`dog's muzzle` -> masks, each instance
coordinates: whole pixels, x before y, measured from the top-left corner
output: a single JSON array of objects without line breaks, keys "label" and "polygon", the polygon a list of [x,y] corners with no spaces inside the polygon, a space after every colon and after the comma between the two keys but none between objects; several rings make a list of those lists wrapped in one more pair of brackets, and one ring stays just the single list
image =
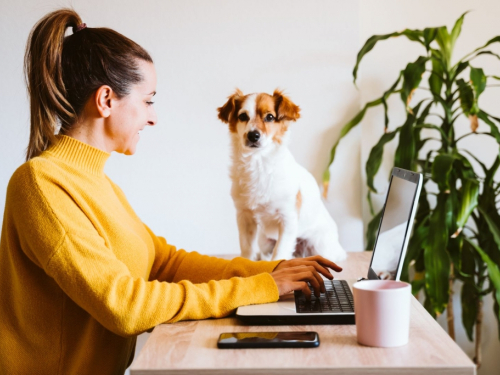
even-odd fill
[{"label": "dog's muzzle", "polygon": [[255,130],[247,133],[247,137],[246,146],[255,148],[259,146],[260,132],[256,130]]}]

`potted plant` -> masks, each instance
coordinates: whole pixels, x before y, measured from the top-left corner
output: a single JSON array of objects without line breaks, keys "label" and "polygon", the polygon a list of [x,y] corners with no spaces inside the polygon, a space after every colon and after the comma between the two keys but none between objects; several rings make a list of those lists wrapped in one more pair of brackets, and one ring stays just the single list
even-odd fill
[{"label": "potted plant", "polygon": [[[423,173],[424,181],[412,235],[405,260],[402,279],[411,282],[414,295],[422,289],[425,295],[424,307],[435,317],[448,308],[448,333],[454,338],[454,321],[452,305],[452,287],[456,279],[463,281],[461,294],[462,321],[469,340],[473,341],[475,327],[476,354],[474,360],[479,367],[481,360],[482,301],[486,295],[493,293],[495,316],[500,323],[500,218],[499,209],[500,183],[493,178],[500,165],[500,155],[496,153],[495,160],[482,161],[473,153],[461,148],[459,143],[463,138],[473,135],[493,137],[500,146],[500,119],[480,109],[478,100],[492,80],[500,80],[498,76],[486,75],[481,68],[474,67],[474,59],[481,55],[489,55],[500,60],[500,56],[488,49],[490,45],[500,42],[499,35],[452,64],[452,57],[455,43],[460,34],[466,12],[456,22],[450,33],[445,26],[418,30],[409,30],[370,37],[358,53],[353,75],[355,82],[360,61],[378,42],[389,38],[403,36],[423,47],[424,53],[404,68],[397,79],[381,97],[366,104],[362,110],[342,128],[340,137],[331,150],[330,162],[323,176],[325,194],[330,180],[329,167],[334,160],[336,149],[341,139],[353,128],[360,123],[369,108],[380,105],[384,108],[384,133],[371,151],[365,166],[368,191],[367,197],[373,218],[367,228],[367,249],[372,249],[381,214],[374,212],[371,197],[377,190],[374,185],[374,178],[381,165],[385,145],[399,136],[394,161],[394,166]],[[406,112],[406,122],[395,128],[389,128],[387,98],[398,93]],[[470,120],[470,132],[460,137],[455,136],[456,119],[464,115]],[[413,92],[420,89],[427,90],[428,96],[417,103],[412,102]],[[433,138],[440,145],[426,150],[426,143]],[[478,122],[486,124],[490,131],[478,133]],[[471,160],[475,160],[481,168],[479,173],[471,166]],[[437,193],[430,192],[431,184],[437,185]],[[431,129],[436,134],[429,137],[429,131],[423,129]]]}]

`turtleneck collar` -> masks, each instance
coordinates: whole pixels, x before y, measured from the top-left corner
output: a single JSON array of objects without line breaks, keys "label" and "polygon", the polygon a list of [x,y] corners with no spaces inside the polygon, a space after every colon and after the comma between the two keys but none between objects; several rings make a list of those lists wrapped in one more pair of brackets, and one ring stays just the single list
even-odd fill
[{"label": "turtleneck collar", "polygon": [[110,154],[71,137],[63,135],[56,135],[57,141],[45,151],[46,152],[77,168],[81,169],[93,174],[100,176],[104,175],[104,166]]}]

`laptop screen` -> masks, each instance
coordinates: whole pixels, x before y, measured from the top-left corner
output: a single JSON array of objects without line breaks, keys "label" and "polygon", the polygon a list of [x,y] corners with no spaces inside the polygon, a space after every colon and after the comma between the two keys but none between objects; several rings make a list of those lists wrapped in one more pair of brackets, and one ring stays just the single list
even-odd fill
[{"label": "laptop screen", "polygon": [[376,279],[397,280],[399,277],[398,270],[399,263],[403,261],[408,241],[406,237],[410,235],[413,219],[412,215],[413,207],[418,199],[420,174],[396,168],[394,168],[391,178],[386,200],[385,206],[379,228],[368,276],[371,279]]}]

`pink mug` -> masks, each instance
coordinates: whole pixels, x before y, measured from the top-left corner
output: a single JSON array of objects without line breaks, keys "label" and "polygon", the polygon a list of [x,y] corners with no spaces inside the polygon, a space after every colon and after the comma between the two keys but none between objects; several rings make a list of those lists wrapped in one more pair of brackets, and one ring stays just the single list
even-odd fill
[{"label": "pink mug", "polygon": [[393,280],[367,280],[357,282],[353,285],[357,339],[360,344],[378,347],[395,347],[407,344],[409,338],[411,291],[411,285],[407,283]]}]

